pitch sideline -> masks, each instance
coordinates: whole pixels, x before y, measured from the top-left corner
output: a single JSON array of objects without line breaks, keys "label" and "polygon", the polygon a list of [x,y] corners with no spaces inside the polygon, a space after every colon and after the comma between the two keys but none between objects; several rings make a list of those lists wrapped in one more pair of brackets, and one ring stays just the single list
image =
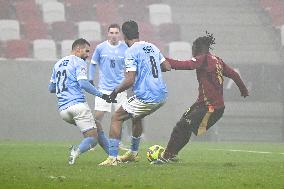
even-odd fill
[{"label": "pitch sideline", "polygon": [[284,155],[284,153],[269,152],[263,151],[257,151],[245,150],[231,149],[210,149],[208,150],[222,151],[237,152],[251,153],[266,154],[275,154]]}]

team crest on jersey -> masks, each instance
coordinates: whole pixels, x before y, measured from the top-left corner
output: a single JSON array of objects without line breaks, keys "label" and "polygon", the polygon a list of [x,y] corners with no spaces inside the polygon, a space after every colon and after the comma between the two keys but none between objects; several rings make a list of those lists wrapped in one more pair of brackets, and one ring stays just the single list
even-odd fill
[{"label": "team crest on jersey", "polygon": [[144,52],[148,54],[151,52],[154,52],[153,48],[150,46],[147,46],[143,47]]}]

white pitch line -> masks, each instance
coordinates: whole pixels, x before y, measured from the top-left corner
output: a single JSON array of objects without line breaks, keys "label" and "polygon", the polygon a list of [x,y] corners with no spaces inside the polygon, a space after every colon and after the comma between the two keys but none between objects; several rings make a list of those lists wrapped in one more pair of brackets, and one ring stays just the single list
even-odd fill
[{"label": "white pitch line", "polygon": [[259,151],[244,150],[229,149],[209,149],[212,150],[226,151],[235,152],[242,152],[251,153],[266,154],[277,154],[284,155],[284,153],[277,153],[273,152]]}]

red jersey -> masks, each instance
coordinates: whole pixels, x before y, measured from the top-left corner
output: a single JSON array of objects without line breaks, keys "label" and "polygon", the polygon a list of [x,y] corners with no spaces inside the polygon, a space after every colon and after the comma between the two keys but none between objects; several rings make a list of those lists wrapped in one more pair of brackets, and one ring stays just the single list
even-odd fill
[{"label": "red jersey", "polygon": [[200,105],[205,105],[216,109],[220,108],[224,106],[223,91],[224,76],[232,79],[237,85],[240,91],[242,96],[248,96],[248,91],[246,87],[240,77],[238,73],[236,72],[226,64],[220,58],[215,56],[210,53],[194,57],[190,60],[182,61],[166,58],[171,65],[172,69],[181,70],[192,70],[196,69],[197,78],[199,85],[199,94],[196,103]]}]

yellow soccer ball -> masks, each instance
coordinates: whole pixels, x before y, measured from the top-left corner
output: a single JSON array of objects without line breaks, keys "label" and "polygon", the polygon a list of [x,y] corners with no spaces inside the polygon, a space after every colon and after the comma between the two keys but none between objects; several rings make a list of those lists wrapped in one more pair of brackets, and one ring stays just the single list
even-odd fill
[{"label": "yellow soccer ball", "polygon": [[154,145],[150,147],[147,150],[147,158],[149,162],[155,161],[156,160],[160,158],[162,154],[165,150],[164,147],[163,147],[159,145]]}]

